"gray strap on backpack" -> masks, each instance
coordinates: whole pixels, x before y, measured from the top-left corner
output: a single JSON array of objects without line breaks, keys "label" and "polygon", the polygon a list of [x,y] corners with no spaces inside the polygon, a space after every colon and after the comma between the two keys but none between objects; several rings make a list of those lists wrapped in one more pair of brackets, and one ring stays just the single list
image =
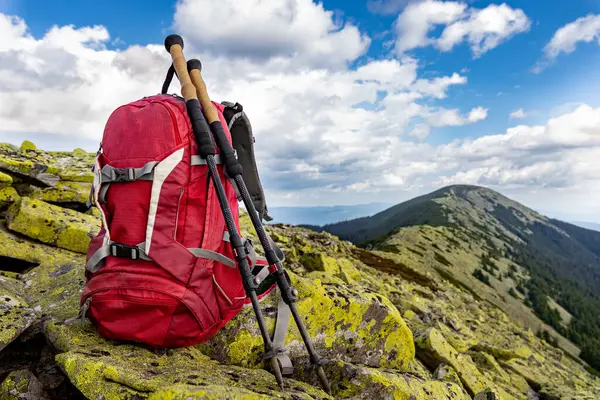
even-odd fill
[{"label": "gray strap on backpack", "polygon": [[269,221],[273,218],[269,216],[264,193],[260,180],[254,152],[254,138],[251,125],[249,119],[243,111],[243,107],[238,103],[222,102],[225,107],[223,114],[228,124],[228,128],[231,134],[232,140],[232,145],[237,154],[238,161],[241,165],[243,170],[243,178],[254,205],[261,219]]}]

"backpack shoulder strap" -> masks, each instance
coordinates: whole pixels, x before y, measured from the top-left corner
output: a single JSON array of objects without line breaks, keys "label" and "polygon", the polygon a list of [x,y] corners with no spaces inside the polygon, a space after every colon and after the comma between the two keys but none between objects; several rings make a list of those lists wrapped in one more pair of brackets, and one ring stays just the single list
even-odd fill
[{"label": "backpack shoulder strap", "polygon": [[238,160],[243,169],[243,179],[260,218],[270,222],[273,218],[268,215],[268,211],[264,192],[260,180],[254,152],[254,143],[255,139],[252,132],[251,124],[242,107],[239,103],[221,102],[225,106],[223,113],[230,131],[234,148],[237,154]]}]

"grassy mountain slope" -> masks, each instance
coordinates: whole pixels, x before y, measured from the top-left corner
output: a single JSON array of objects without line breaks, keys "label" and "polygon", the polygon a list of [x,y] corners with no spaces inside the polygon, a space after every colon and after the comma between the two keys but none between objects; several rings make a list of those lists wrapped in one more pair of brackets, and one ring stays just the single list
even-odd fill
[{"label": "grassy mountain slope", "polygon": [[457,185],[443,188],[431,193],[397,205],[373,216],[311,229],[323,230],[368,248],[394,254],[402,258],[417,258],[423,268],[429,269],[504,310],[571,354],[578,356],[600,370],[600,318],[596,310],[600,309],[600,233],[546,217],[492,190],[476,186]]}]

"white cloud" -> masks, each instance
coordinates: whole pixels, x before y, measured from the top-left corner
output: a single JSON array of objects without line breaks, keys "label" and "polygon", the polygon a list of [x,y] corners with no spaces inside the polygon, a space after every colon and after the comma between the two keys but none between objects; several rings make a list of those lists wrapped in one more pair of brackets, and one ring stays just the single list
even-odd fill
[{"label": "white cloud", "polygon": [[519,109],[514,111],[510,113],[509,119],[521,119],[525,117],[526,115],[523,109],[524,108],[519,108]]},{"label": "white cloud", "polygon": [[445,28],[437,42],[438,48],[442,51],[449,51],[456,45],[466,39],[470,45],[475,58],[479,57],[488,51],[496,47],[516,34],[525,32],[529,30],[531,24],[529,19],[521,9],[514,9],[504,3],[500,5],[492,4],[482,10],[471,9],[468,18],[459,20],[454,22]]},{"label": "white cloud", "polygon": [[467,8],[467,4],[455,2],[446,2],[434,0],[429,0],[408,5],[395,21],[395,26],[398,37],[394,48],[399,55],[408,50],[419,47],[424,47],[435,43],[435,40],[428,37],[429,32],[437,25],[441,24],[446,25],[456,20],[464,14]]},{"label": "white cloud", "polygon": [[[522,9],[514,9],[504,3],[500,5],[492,4],[483,9],[469,8],[466,3],[434,0],[427,0],[408,5],[396,20],[396,31],[398,36],[396,42],[396,51],[399,55],[410,49],[432,45],[444,52],[450,51],[457,45],[466,40],[469,44],[474,58],[478,58],[488,51],[498,46],[518,33],[527,32],[530,28],[531,22]],[[446,25],[439,38],[429,37],[429,33],[438,25]]]},{"label": "white cloud", "polygon": [[[204,77],[211,97],[217,101],[227,100],[241,102],[251,120],[256,138],[256,151],[263,182],[269,193],[284,193],[302,188],[324,187],[339,191],[363,181],[376,181],[382,172],[396,174],[398,157],[419,161],[414,154],[405,154],[405,140],[415,122],[420,126],[412,134],[424,139],[431,128],[474,123],[486,117],[477,109],[464,111],[431,106],[431,102],[444,97],[451,86],[466,84],[466,78],[456,73],[429,80],[419,77],[417,61],[409,57],[365,61],[354,69],[329,65],[316,66],[310,63],[316,49],[296,42],[293,35],[282,32],[280,36],[290,38],[290,45],[296,49],[288,55],[265,41],[263,52],[269,57],[247,59],[227,48],[222,52],[204,51],[194,34],[185,35],[184,54],[188,59],[194,57],[202,60]],[[113,41],[105,27],[54,27],[43,37],[32,37],[23,20],[3,18],[2,32],[11,35],[11,48],[0,52],[0,69],[10,71],[10,78],[0,85],[0,103],[8,105],[0,109],[0,134],[18,144],[26,134],[41,137],[54,133],[53,147],[70,148],[73,138],[90,140],[89,150],[94,150],[101,138],[107,119],[116,107],[159,91],[170,61],[162,43],[126,47],[119,51],[107,49],[104,45]],[[308,26],[316,40],[330,41],[318,28]],[[179,83],[175,79],[169,92],[180,92]],[[225,31],[236,35],[237,27],[228,27]],[[387,186],[397,181],[386,177]],[[402,173],[406,181],[413,176]],[[371,103],[371,108],[357,106]],[[22,63],[16,68],[14,60]],[[222,22],[215,16],[215,24]],[[212,26],[202,28],[210,32]]]},{"label": "white cloud", "polygon": [[371,43],[367,34],[362,34],[357,27],[349,23],[342,26],[336,25],[333,19],[333,12],[325,10],[322,4],[317,4],[310,0],[220,0],[217,7],[213,0],[178,0],[174,17],[174,27],[181,35],[189,40],[191,49],[211,52],[218,55],[224,54],[230,57],[242,57],[260,60],[284,57],[294,57],[295,63],[315,67],[342,67],[346,63],[354,60],[365,52]]},{"label": "white cloud", "polygon": [[549,42],[544,48],[544,57],[536,63],[532,72],[539,73],[549,66],[560,53],[572,53],[576,48],[577,43],[582,42],[588,43],[596,40],[600,45],[600,15],[589,14],[573,21],[563,26],[557,30]]}]

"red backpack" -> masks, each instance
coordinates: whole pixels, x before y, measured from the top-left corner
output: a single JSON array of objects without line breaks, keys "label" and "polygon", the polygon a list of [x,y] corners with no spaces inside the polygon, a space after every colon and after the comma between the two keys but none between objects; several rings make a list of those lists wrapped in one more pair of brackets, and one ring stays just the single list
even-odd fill
[{"label": "red backpack", "polygon": [[[91,320],[104,338],[141,342],[156,347],[174,347],[194,345],[208,340],[250,303],[237,267],[224,218],[205,161],[198,156],[198,149],[183,97],[167,94],[164,86],[161,94],[147,97],[118,107],[110,116],[106,124],[94,169],[95,176],[90,200],[102,213],[102,228],[92,240],[87,255],[85,288],[81,297],[82,316]],[[239,104],[211,102],[217,109],[224,130],[244,169],[243,177],[261,219],[270,220],[254,157],[252,130],[248,119]],[[250,240],[244,240],[252,272],[259,285],[259,300],[273,291],[277,287],[265,258],[257,257]],[[239,197],[235,182],[226,175],[217,153],[217,167],[239,232]],[[289,309],[280,299],[273,345],[282,347],[290,318]],[[285,375],[292,372],[291,360],[283,353],[278,356]],[[270,240],[280,260],[284,255]]]}]

